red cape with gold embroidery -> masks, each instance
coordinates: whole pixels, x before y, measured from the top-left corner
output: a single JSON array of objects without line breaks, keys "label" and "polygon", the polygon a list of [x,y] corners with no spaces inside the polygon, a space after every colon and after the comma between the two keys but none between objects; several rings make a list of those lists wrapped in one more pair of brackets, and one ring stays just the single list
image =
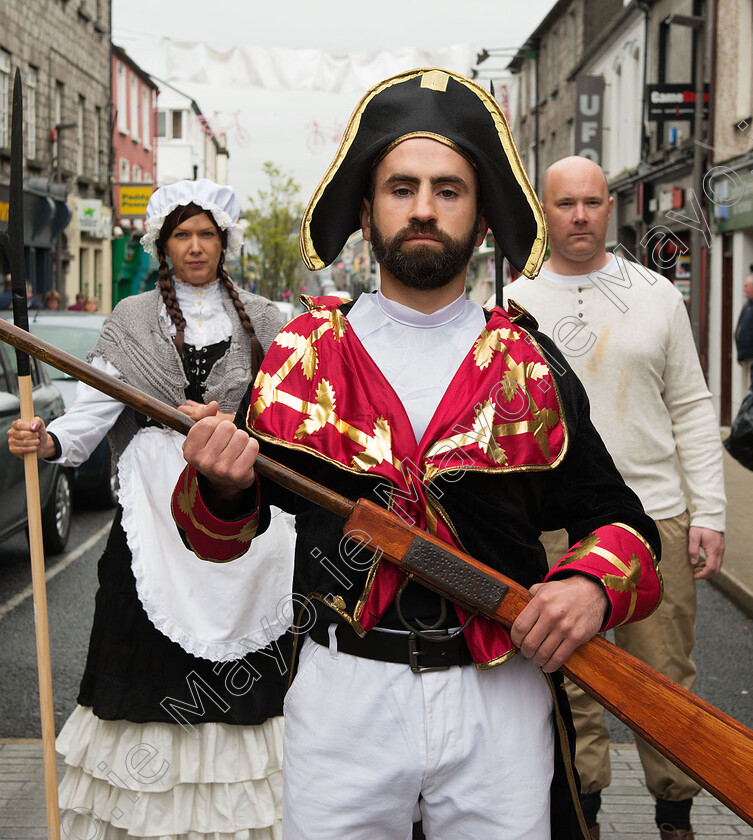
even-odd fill
[{"label": "red cape with gold embroidery", "polygon": [[[499,493],[506,493],[505,474],[556,471],[568,452],[569,436],[557,381],[535,338],[500,309],[495,310],[454,376],[419,444],[399,398],[353,332],[335,297],[308,300],[309,311],[290,322],[277,337],[266,357],[254,386],[247,418],[248,430],[262,440],[312,456],[349,473],[384,479],[376,494],[407,522],[425,529],[462,548],[457,529],[444,510],[438,485],[477,472],[500,475]],[[661,584],[654,552],[645,538],[631,525],[607,520],[574,546],[548,574],[546,580],[581,572],[603,583],[611,608],[603,630],[647,616],[661,600]],[[215,519],[203,503],[194,471],[189,467],[179,482],[173,498],[173,515],[198,555],[224,561],[240,554],[257,527],[258,511],[231,524]],[[361,634],[373,628],[389,608],[406,578],[394,565],[376,559],[357,593],[320,598]],[[508,634],[502,626],[478,616],[464,632],[472,656],[480,667],[492,667],[515,653]],[[620,482],[612,464],[611,480]],[[466,615],[458,608],[458,618],[464,622]]]},{"label": "red cape with gold embroidery", "polygon": [[[441,474],[475,471],[499,473],[555,469],[567,451],[568,435],[557,385],[546,359],[533,338],[501,309],[494,309],[486,326],[459,367],[418,445],[402,404],[341,313],[339,298],[309,300],[310,309],[285,327],[266,356],[253,390],[248,425],[254,435],[275,444],[298,449],[348,470],[382,477],[390,488],[391,508],[407,521],[458,545],[453,527],[432,492],[432,484]],[[652,550],[635,529],[615,523],[600,528],[574,548],[548,576],[577,571],[597,577],[605,586],[611,605],[608,627],[645,616],[655,607],[661,591]],[[361,634],[375,626],[392,603],[405,577],[393,564],[376,562],[353,609],[327,602]],[[476,662],[496,665],[513,650],[508,634],[501,626],[477,617],[464,634]],[[457,609],[461,622],[466,617]]]}]

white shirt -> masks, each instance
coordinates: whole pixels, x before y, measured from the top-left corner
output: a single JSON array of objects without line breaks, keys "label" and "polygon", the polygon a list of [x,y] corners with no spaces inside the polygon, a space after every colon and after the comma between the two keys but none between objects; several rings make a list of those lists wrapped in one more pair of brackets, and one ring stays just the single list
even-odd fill
[{"label": "white shirt", "polygon": [[[585,387],[591,403],[591,417],[625,481],[639,497],[647,513],[657,520],[681,514],[687,506],[683,485],[683,478],[690,495],[692,525],[724,531],[726,503],[719,428],[694,344],[686,309],[679,291],[665,277],[629,262],[612,257],[605,267],[589,275],[561,276],[544,269],[532,280],[523,276],[505,288],[505,301],[516,300],[538,320],[540,329],[557,343]],[[603,275],[621,281],[601,283]]]},{"label": "white shirt", "polygon": [[348,320],[356,335],[400,399],[410,420],[417,442],[421,439],[453,377],[486,324],[483,309],[477,304],[466,300],[464,293],[444,308],[430,314],[424,314],[387,298],[379,291],[375,294],[361,294],[348,315]]}]

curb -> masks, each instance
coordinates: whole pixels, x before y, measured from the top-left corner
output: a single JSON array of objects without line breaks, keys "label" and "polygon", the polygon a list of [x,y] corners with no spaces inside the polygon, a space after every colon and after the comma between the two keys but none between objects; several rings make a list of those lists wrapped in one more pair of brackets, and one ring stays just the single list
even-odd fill
[{"label": "curb", "polygon": [[722,568],[709,582],[720,591],[742,611],[750,618],[753,618],[753,591],[736,578],[728,573]]}]

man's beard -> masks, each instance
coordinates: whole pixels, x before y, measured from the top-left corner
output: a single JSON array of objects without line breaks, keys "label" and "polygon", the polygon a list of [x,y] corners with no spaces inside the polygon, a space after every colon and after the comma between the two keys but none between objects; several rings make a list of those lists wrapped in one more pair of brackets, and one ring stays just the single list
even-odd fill
[{"label": "man's beard", "polygon": [[[370,221],[372,249],[376,260],[400,282],[410,288],[425,290],[441,288],[466,269],[474,250],[477,235],[478,217],[466,237],[455,239],[440,231],[433,222],[413,222],[390,239],[383,239],[372,213]],[[403,247],[408,238],[417,234],[426,234],[437,240],[442,246],[413,244],[407,249]]]}]

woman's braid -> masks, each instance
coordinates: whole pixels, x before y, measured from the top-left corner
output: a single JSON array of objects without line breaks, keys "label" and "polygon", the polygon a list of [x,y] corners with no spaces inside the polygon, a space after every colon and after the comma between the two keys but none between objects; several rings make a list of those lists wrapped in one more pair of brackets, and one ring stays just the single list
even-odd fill
[{"label": "woman's braid", "polygon": [[178,352],[182,355],[186,322],[178,302],[172,278],[172,273],[167,263],[163,249],[158,249],[159,264],[158,281],[159,288],[168,314],[176,328],[174,342]]},{"label": "woman's braid", "polygon": [[262,360],[264,356],[264,352],[260,342],[257,336],[252,322],[247,313],[234,284],[224,266],[225,253],[224,248],[221,253],[218,265],[218,273],[220,278],[225,285],[230,295],[236,310],[243,326],[250,335],[251,345],[252,379],[254,379],[261,365]]}]

